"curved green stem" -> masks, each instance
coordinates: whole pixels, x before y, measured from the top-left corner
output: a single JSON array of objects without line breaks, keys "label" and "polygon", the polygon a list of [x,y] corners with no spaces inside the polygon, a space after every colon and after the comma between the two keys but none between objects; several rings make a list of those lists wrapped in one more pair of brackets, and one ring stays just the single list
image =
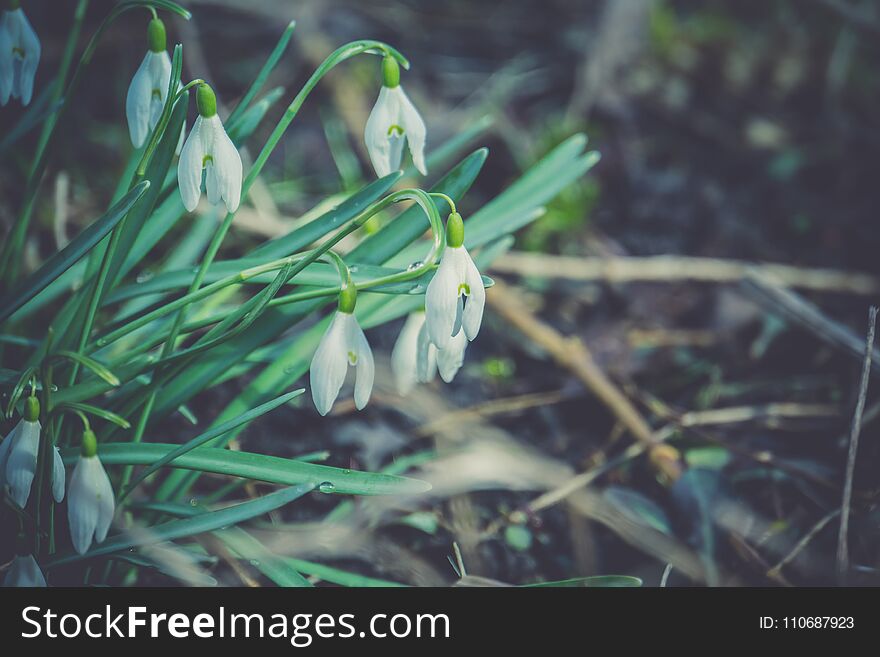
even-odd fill
[{"label": "curved green stem", "polygon": [[[392,56],[408,69],[408,61],[397,51],[385,43],[370,40],[353,42],[345,45],[335,51],[322,62],[290,104],[268,139],[247,175],[242,183],[241,198],[244,199],[289,125],[293,120],[309,95],[326,73],[338,64],[358,54],[371,53]],[[190,294],[200,288],[208,269],[214,260],[235,216],[235,212],[229,212],[214,235],[203,257],[198,270],[189,288]],[[139,443],[145,428],[147,418],[155,401],[158,370],[150,384],[151,388],[132,440]],[[187,303],[178,310],[162,352],[162,358],[167,357],[174,348],[181,328],[185,320]]]},{"label": "curved green stem", "polygon": [[451,197],[444,193],[440,192],[428,192],[429,196],[435,196],[442,199],[446,201],[450,208],[450,213],[457,213],[456,205],[454,201]]}]

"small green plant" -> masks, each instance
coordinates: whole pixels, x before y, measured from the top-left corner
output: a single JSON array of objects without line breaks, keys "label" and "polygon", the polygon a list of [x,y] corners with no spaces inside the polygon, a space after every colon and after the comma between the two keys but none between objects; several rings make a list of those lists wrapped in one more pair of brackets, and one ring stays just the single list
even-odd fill
[{"label": "small green plant", "polygon": [[[285,52],[295,28],[291,22],[234,109],[222,120],[213,88],[203,80],[181,81],[183,45],[168,52],[165,19],[190,20],[190,12],[171,0],[127,0],[114,5],[72,66],[88,1],[80,0],[71,19],[69,41],[53,85],[40,89],[38,38],[17,1],[6,1],[0,26],[0,101],[17,100],[28,108],[0,143],[5,163],[29,130],[40,130],[31,162],[14,223],[0,250],[0,381],[6,417],[15,426],[0,443],[0,494],[5,508],[0,535],[14,542],[16,557],[4,580],[11,585],[44,585],[61,568],[67,582],[115,584],[136,581],[139,569],[156,567],[147,556],[132,558],[130,549],[211,532],[236,556],[248,560],[279,586],[309,586],[308,573],[344,584],[361,585],[365,578],[323,566],[272,555],[247,532],[247,522],[314,492],[355,495],[411,495],[428,490],[430,484],[396,474],[362,472],[316,464],[325,454],[288,458],[224,449],[251,422],[305,392],[291,387],[309,371],[313,403],[322,416],[332,410],[350,366],[357,370],[354,398],[358,410],[368,403],[376,371],[365,330],[409,315],[393,358],[401,392],[433,378],[435,369],[449,382],[461,366],[467,344],[479,333],[488,278],[478,272],[512,244],[511,234],[541,216],[543,206],[598,161],[581,134],[568,139],[496,197],[464,218],[457,209],[488,155],[485,148],[460,156],[477,134],[473,129],[428,149],[426,125],[401,88],[401,69],[409,69],[408,59],[389,44],[368,39],[345,44],[328,56],[293,98],[246,172],[238,153],[283,93],[277,89],[260,96],[267,78]],[[379,56],[383,84],[363,134],[377,178],[283,235],[263,242],[238,259],[217,259],[238,210],[303,104],[328,71],[360,55]],[[107,211],[34,271],[26,271],[21,258],[48,161],[65,133],[65,112],[78,100],[80,80],[117,18],[133,9],[146,13],[146,54],[131,83],[123,106],[133,150]],[[243,390],[212,419],[199,418],[200,434],[183,442],[153,433],[158,421],[176,411],[192,418],[188,403],[200,393],[247,374]],[[276,484],[279,490],[249,501],[232,503],[236,486],[222,487],[204,504],[190,504],[192,487],[204,472]],[[137,272],[171,234],[179,248],[148,278]],[[398,186],[400,179],[442,172],[428,188]],[[186,130],[189,96],[194,94],[199,118]],[[362,229],[379,213],[393,217],[371,232]],[[360,241],[343,255],[335,247],[350,234]],[[400,171],[407,146],[414,167]],[[74,467],[66,491],[64,473]],[[127,532],[134,525],[149,531]]]}]

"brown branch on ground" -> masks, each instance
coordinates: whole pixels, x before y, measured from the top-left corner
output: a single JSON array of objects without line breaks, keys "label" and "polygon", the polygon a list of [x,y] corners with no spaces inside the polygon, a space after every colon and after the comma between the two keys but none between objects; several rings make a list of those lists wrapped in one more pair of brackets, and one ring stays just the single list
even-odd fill
[{"label": "brown branch on ground", "polygon": [[757,264],[735,260],[665,255],[640,257],[571,257],[511,251],[498,258],[491,267],[491,271],[535,277],[613,283],[660,282],[673,282],[736,283],[748,278],[751,272],[771,277],[782,286],[819,292],[831,292],[861,295],[874,295],[880,292],[880,278],[868,274],[830,269],[808,268],[768,263]]},{"label": "brown branch on ground", "polygon": [[648,446],[653,464],[670,480],[676,480],[680,475],[682,467],[680,457],[674,448],[658,443],[651,428],[630,400],[608,377],[596,363],[589,350],[578,338],[565,336],[535,316],[522,302],[517,294],[501,281],[497,280],[487,296],[490,307],[508,323],[548,354],[562,367],[566,368],[574,375],[610,410],[638,441]]}]

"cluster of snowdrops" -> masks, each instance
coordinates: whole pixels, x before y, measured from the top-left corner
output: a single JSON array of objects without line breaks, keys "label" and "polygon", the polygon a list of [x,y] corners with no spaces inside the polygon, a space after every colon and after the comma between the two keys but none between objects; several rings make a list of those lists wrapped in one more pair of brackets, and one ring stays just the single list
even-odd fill
[{"label": "cluster of snowdrops", "polygon": [[[407,393],[417,382],[431,381],[438,370],[443,380],[449,383],[462,365],[467,344],[479,333],[486,294],[482,278],[464,245],[464,224],[451,199],[443,197],[452,209],[445,228],[445,245],[436,271],[426,290],[424,309],[409,316],[392,351],[392,367],[400,393]],[[229,213],[237,211],[242,195],[242,161],[219,116],[214,90],[201,79],[178,85],[172,103],[193,88],[199,114],[188,134],[181,132],[177,173],[179,193],[188,212],[196,210],[204,187],[209,203],[224,204]],[[341,390],[350,367],[355,368],[354,403],[359,410],[367,406],[374,382],[374,362],[369,343],[355,316],[357,290],[342,257],[330,251],[329,256],[341,275],[338,307],[311,360],[310,387],[315,407],[324,416],[330,411]],[[57,503],[66,495],[71,542],[78,553],[87,553],[93,541],[104,541],[115,513],[114,490],[101,462],[98,442],[85,417],[81,415],[84,426],[80,455],[68,487],[59,448],[52,447],[51,492]],[[375,172],[380,178],[400,168],[406,145],[417,171],[427,174],[424,156],[426,124],[401,87],[399,63],[389,52],[382,59],[382,87],[364,130],[365,143]],[[124,105],[132,144],[140,149],[162,127],[160,119],[172,92],[172,62],[166,49],[166,29],[152,8],[147,30],[148,51],[132,79]],[[13,98],[26,105],[31,101],[41,53],[40,41],[17,0],[7,1],[0,20],[0,101],[4,106]],[[30,394],[24,397],[21,420],[0,444],[0,489],[8,486],[9,496],[22,510],[27,505],[36,474],[41,430],[36,378],[30,381]],[[17,556],[5,576],[5,586],[42,586],[46,582],[24,532],[18,537]]]}]

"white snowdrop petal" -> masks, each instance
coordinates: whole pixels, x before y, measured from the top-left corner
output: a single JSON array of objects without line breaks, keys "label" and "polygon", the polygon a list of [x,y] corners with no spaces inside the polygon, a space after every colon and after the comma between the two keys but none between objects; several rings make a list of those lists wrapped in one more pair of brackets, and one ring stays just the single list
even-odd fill
[{"label": "white snowdrop petal", "polygon": [[82,554],[89,550],[99,519],[99,509],[96,503],[95,486],[95,466],[101,467],[96,457],[81,457],[74,469],[68,494],[68,518],[73,546],[77,553]]},{"label": "white snowdrop petal", "polygon": [[243,169],[240,155],[218,118],[215,128],[214,142],[215,168],[219,192],[226,205],[228,212],[234,212],[238,209],[240,202]]},{"label": "white snowdrop petal", "polygon": [[398,95],[400,122],[403,127],[413,162],[418,171],[423,175],[427,175],[424,152],[426,140],[426,126],[420,114],[400,86],[396,88]]},{"label": "white snowdrop petal", "polygon": [[208,163],[205,168],[205,185],[206,195],[209,203],[216,205],[222,200],[220,190],[220,185],[218,181],[218,173],[215,160],[213,163]]},{"label": "white snowdrop petal", "polygon": [[4,106],[8,103],[12,90],[14,71],[13,72],[12,42],[6,25],[6,21],[5,17],[0,17],[0,105]]},{"label": "white snowdrop petal", "polygon": [[484,312],[485,302],[485,287],[479,271],[466,250],[462,247],[466,260],[466,270],[465,281],[470,291],[462,316],[462,327],[469,340],[474,340],[479,332]]},{"label": "white snowdrop petal", "polygon": [[458,300],[458,288],[460,281],[457,264],[456,249],[448,247],[444,252],[439,266],[426,291],[426,319],[430,340],[440,350],[447,346],[452,335],[455,319]]},{"label": "white snowdrop petal", "polygon": [[437,369],[436,356],[437,351],[435,346],[431,342],[428,333],[427,326],[424,322],[418,334],[417,355],[417,378],[419,382],[427,383],[433,380]]},{"label": "white snowdrop petal", "polygon": [[66,474],[63,462],[58,447],[53,447],[52,493],[54,499],[58,504],[64,499]]},{"label": "white snowdrop petal", "polygon": [[356,377],[354,393],[355,407],[361,411],[367,404],[371,395],[374,382],[375,370],[374,360],[371,349],[364,333],[357,321],[352,314],[352,319],[348,325],[349,347],[356,355]]},{"label": "white snowdrop petal", "polygon": [[41,55],[41,48],[39,40],[31,26],[23,11],[19,8],[10,14],[16,14],[19,22],[19,47],[25,52],[21,64],[18,94],[23,105],[28,105],[32,97],[35,76]]},{"label": "white snowdrop petal", "polygon": [[441,377],[446,383],[450,384],[463,364],[465,352],[468,342],[468,340],[464,332],[459,332],[459,334],[451,339],[449,346],[445,349],[437,351],[437,365]]},{"label": "white snowdrop petal", "polygon": [[388,137],[388,164],[389,172],[398,171],[402,168],[403,153],[406,141],[406,137],[396,132],[392,132]]},{"label": "white snowdrop petal", "polygon": [[152,53],[148,52],[133,77],[126,96],[126,116],[131,140],[133,145],[137,148],[141,147],[145,141],[150,129],[151,78],[150,73],[150,61]]},{"label": "white snowdrop petal", "polygon": [[95,457],[97,461],[97,466],[95,474],[96,482],[96,498],[95,503],[98,510],[98,518],[95,531],[95,541],[99,543],[104,541],[111,525],[115,511],[115,500],[112,486],[104,468],[98,457]]},{"label": "white snowdrop petal", "polygon": [[366,122],[364,137],[368,153],[377,176],[381,178],[391,173],[390,155],[389,128],[396,123],[397,105],[396,101],[389,89],[383,86],[379,93],[377,100]]},{"label": "white snowdrop petal", "polygon": [[22,508],[26,507],[35,473],[40,435],[40,423],[22,420],[19,426],[15,443],[13,444],[7,461],[6,474],[6,480],[9,486],[13,500]]},{"label": "white snowdrop petal", "polygon": [[166,51],[156,53],[149,53],[150,87],[150,101],[149,130],[152,131],[158,124],[168,93],[171,77],[171,70],[172,66],[170,58]]},{"label": "white snowdrop petal", "polygon": [[6,472],[6,468],[12,445],[13,445],[19,429],[20,424],[19,422],[0,443],[0,494],[2,494],[2,488],[5,484]]},{"label": "white snowdrop petal", "polygon": [[20,555],[15,557],[4,579],[3,587],[46,587],[46,580],[33,555]]},{"label": "white snowdrop petal", "polygon": [[348,350],[345,338],[346,334],[345,314],[337,311],[316,350],[310,366],[310,386],[314,403],[319,413],[324,416],[330,411],[344,382],[348,366]]},{"label": "white snowdrop petal", "polygon": [[197,206],[201,193],[202,161],[205,154],[201,135],[202,117],[198,117],[195,122],[182,148],[178,164],[178,180],[180,193],[185,207],[191,213]]},{"label": "white snowdrop petal", "polygon": [[419,337],[425,322],[424,313],[409,314],[394,345],[391,356],[391,365],[398,393],[403,396],[409,393],[417,383],[417,377]]}]

